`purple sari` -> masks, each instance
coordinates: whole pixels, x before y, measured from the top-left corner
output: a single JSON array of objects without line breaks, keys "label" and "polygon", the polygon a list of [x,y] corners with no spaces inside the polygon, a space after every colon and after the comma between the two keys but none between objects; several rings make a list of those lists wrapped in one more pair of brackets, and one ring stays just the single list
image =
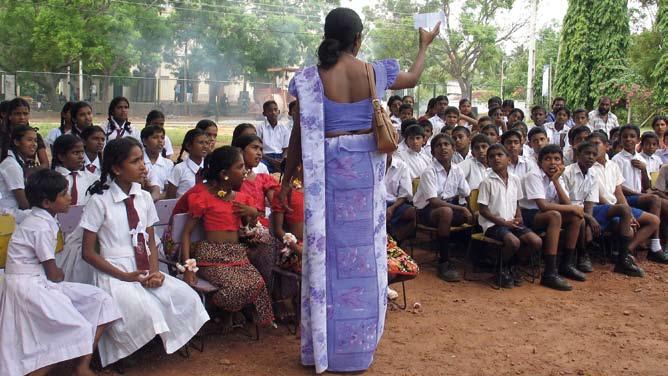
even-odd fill
[{"label": "purple sari", "polygon": [[[326,139],[324,135],[327,129],[325,112],[327,104],[317,67],[311,66],[296,74],[290,85],[290,92],[299,99],[300,108],[305,204],[305,225],[304,248],[302,263],[301,358],[304,365],[315,365],[317,374],[326,371],[360,371],[369,368],[383,331],[387,302],[386,294],[387,280],[385,213],[385,186],[383,182],[386,156],[377,152],[373,134],[344,136]],[[395,79],[399,65],[393,60],[374,63],[378,93],[382,93]],[[371,128],[371,111],[364,109],[363,117],[368,118],[368,123],[357,124],[359,130]],[[338,104],[342,110],[347,105]]]}]

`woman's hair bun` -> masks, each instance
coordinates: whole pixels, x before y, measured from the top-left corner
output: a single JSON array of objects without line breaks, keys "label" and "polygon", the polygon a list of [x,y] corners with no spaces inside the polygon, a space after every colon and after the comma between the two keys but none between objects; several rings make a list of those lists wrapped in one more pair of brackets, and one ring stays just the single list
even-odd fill
[{"label": "woman's hair bun", "polygon": [[336,64],[338,60],[341,55],[342,49],[341,43],[338,39],[329,38],[323,40],[320,45],[318,51],[318,56],[321,67],[325,69],[329,68]]},{"label": "woman's hair bun", "polygon": [[325,19],[324,34],[324,38],[318,49],[319,65],[322,68],[327,69],[336,64],[342,52],[352,50],[357,37],[361,34],[363,27],[360,17],[353,9],[339,7],[329,12]]}]

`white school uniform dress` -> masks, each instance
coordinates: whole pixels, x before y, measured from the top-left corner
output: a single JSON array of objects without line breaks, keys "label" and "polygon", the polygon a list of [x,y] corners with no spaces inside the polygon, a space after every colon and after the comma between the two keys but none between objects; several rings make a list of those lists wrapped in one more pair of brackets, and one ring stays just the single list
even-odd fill
[{"label": "white school uniform dress", "polygon": [[95,156],[97,157],[95,159],[91,161],[86,153],[84,151],[84,169],[93,174],[99,179],[101,176],[101,160],[99,156]]},{"label": "white school uniform dress", "polygon": [[567,193],[571,201],[571,204],[583,207],[585,202],[599,203],[599,187],[598,170],[594,168],[589,169],[586,176],[582,171],[578,163],[573,163],[566,167],[561,177],[563,180],[563,186]]},{"label": "white school uniform dress", "polygon": [[[140,130],[134,128],[129,122],[125,122],[122,124],[118,124],[113,118],[100,126],[105,130],[106,140],[108,142],[117,138],[131,137],[135,139],[141,143]],[[128,130],[125,129],[126,124],[128,125]]]},{"label": "white school uniform dress", "polygon": [[263,146],[263,152],[267,154],[278,154],[283,153],[283,149],[289,147],[290,131],[286,125],[278,122],[276,126],[272,126],[265,117],[263,122],[256,128],[257,136],[262,140]]},{"label": "white school uniform dress", "polygon": [[438,161],[434,160],[421,176],[419,185],[414,197],[414,204],[417,209],[422,209],[427,207],[431,198],[439,198],[445,201],[450,201],[456,197],[463,199],[470,195],[470,188],[464,176],[464,174],[458,165],[452,164],[449,172],[446,172],[444,167]]},{"label": "white school uniform dress", "polygon": [[469,186],[472,190],[478,189],[481,182],[485,179],[491,170],[482,163],[475,158],[471,158],[465,160],[461,163],[457,165],[462,171],[467,182]]},{"label": "white school uniform dress", "polygon": [[[538,210],[539,208],[535,201],[538,199],[543,199],[550,203],[560,203],[557,190],[551,178],[541,169],[535,169],[527,174],[522,181],[523,197],[519,202],[520,207],[524,209]],[[558,181],[562,188],[566,187],[562,176]]]},{"label": "white school uniform dress", "polygon": [[418,178],[432,162],[432,158],[431,154],[427,154],[422,148],[420,152],[414,151],[408,147],[399,153],[398,157],[405,163],[408,168],[411,178],[412,179]]},{"label": "white school uniform dress", "polygon": [[556,130],[554,122],[549,122],[544,124],[544,128],[546,132],[548,137],[549,143],[557,145],[561,147],[561,139],[563,135],[565,145],[568,143],[568,139],[567,134],[571,127],[570,127],[567,122],[561,130]]},{"label": "white school uniform dress", "polygon": [[465,160],[474,158],[470,149],[469,150],[465,157],[459,153],[460,152],[455,151],[452,157],[452,159],[451,163],[455,164],[459,164],[463,162]]},{"label": "white school uniform dress", "polygon": [[[79,225],[75,230],[63,237],[64,242],[62,251],[56,254],[55,260],[57,265],[64,271],[65,281],[79,283],[92,284],[93,280],[93,267],[82,259],[82,250],[83,230]],[[76,206],[85,206],[91,196],[87,192],[88,188],[95,183],[98,179],[95,175],[85,170],[81,171],[75,171],[77,174],[77,197]],[[71,171],[59,165],[55,170],[63,175],[68,180],[68,190],[72,192],[73,177]]]},{"label": "white school uniform dress", "polygon": [[433,132],[432,132],[434,135],[440,133],[445,124],[444,120],[443,120],[437,115],[434,116],[428,119],[429,121],[432,125]]},{"label": "white school uniform dress", "polygon": [[96,330],[99,325],[110,323],[121,317],[118,307],[107,293],[95,286],[66,282],[54,283],[48,280],[41,263],[53,259],[57,243],[58,221],[45,209],[33,208],[31,214],[16,228],[9,243],[4,283],[0,284],[0,376],[17,376],[26,374],[49,365],[91,354]]},{"label": "white school uniform dress", "polygon": [[[209,318],[203,305],[194,290],[183,282],[166,274],[162,286],[158,288],[145,288],[139,283],[122,281],[95,269],[94,274],[94,284],[110,294],[118,304],[122,314],[122,319],[114,323],[106,330],[99,343],[99,351],[102,365],[106,366],[128,356],[152,340],[156,335],[160,335],[167,353],[171,354],[186,344]],[[97,234],[100,246],[100,255],[108,262],[123,272],[132,272],[137,270],[133,242],[133,236],[130,232],[124,200],[129,196],[113,181],[103,194],[94,194],[86,206],[80,226]],[[134,205],[139,216],[138,232],[143,232],[148,240],[146,229],[158,221],[156,210],[149,192],[142,191],[140,183],[133,183],[129,193],[134,196]]]},{"label": "white school uniform dress", "polygon": [[511,161],[508,165],[508,172],[513,174],[517,176],[521,180],[530,172],[533,170],[538,169],[538,166],[534,159],[519,154],[518,159],[518,163],[514,166]]},{"label": "white school uniform dress", "polygon": [[160,153],[155,163],[156,164],[152,163],[148,155],[144,152],[144,163],[147,168],[148,172],[148,180],[152,186],[158,186],[160,189],[160,193],[163,193],[168,180],[174,167],[174,162],[168,158],[164,158]]},{"label": "white school uniform dress", "polygon": [[620,169],[617,164],[611,161],[607,161],[604,167],[598,162],[595,163],[591,170],[593,170],[595,176],[598,182],[599,194],[599,199],[604,199],[609,204],[613,205],[617,203],[617,199],[614,193],[617,186],[625,183],[624,178]]},{"label": "white school uniform dress", "polygon": [[13,191],[19,189],[25,189],[25,182],[23,170],[16,158],[13,152],[9,149],[8,155],[0,164],[0,212],[12,215],[15,219],[17,223],[21,223],[25,217],[29,214],[30,210],[20,210],[19,206]]},{"label": "white school uniform dress", "polygon": [[172,142],[170,138],[165,133],[164,146],[163,148],[168,159],[172,157],[174,155],[174,151]]},{"label": "white school uniform dress", "polygon": [[57,138],[65,134],[70,134],[71,130],[63,132],[61,131],[60,127],[58,127],[51,129],[47,134],[47,135],[44,139],[45,144],[50,148],[52,148],[54,143]]},{"label": "white school uniform dress", "polygon": [[[523,198],[523,193],[521,181],[516,175],[508,172],[508,180],[507,185],[497,173],[492,170],[489,174],[488,178],[482,182],[479,188],[478,203],[482,205],[486,205],[492,215],[503,218],[505,220],[514,220],[518,201]],[[484,233],[495,224],[483,216],[479,214],[478,221]]]},{"label": "white school uniform dress", "polygon": [[645,163],[644,158],[639,153],[635,152],[632,154],[625,150],[622,150],[613,157],[611,161],[618,166],[624,179],[623,186],[635,192],[640,193],[642,192],[642,181],[643,175],[642,171],[632,166],[631,161],[634,160],[638,160]]},{"label": "white school uniform dress", "polygon": [[656,154],[650,155],[649,155],[641,151],[640,155],[643,159],[647,166],[646,169],[647,169],[647,173],[650,174],[655,172],[659,172],[660,169],[663,163],[661,157],[655,153]]},{"label": "white school uniform dress", "polygon": [[384,178],[386,189],[386,204],[392,204],[401,198],[405,198],[409,201],[413,199],[412,185],[412,181],[407,167],[403,161],[399,159],[393,158]]},{"label": "white school uniform dress", "polygon": [[196,175],[200,168],[203,168],[203,162],[198,164],[188,157],[187,159],[175,165],[172,170],[167,180],[168,182],[177,187],[177,197],[181,196],[196,184]]}]

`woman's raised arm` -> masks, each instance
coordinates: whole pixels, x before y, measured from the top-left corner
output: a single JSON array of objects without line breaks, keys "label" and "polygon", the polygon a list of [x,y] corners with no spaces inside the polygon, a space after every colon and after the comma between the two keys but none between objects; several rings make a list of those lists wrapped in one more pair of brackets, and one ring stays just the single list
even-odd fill
[{"label": "woman's raised arm", "polygon": [[434,28],[430,32],[422,28],[419,29],[419,48],[417,56],[411,68],[406,72],[400,72],[392,86],[389,88],[392,90],[398,90],[412,88],[416,86],[422,73],[423,72],[427,49],[434,39],[440,32],[440,22],[438,22]]}]

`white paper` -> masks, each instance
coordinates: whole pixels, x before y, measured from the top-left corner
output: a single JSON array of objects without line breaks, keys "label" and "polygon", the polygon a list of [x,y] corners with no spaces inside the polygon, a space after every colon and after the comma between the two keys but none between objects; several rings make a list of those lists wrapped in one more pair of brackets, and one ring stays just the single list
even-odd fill
[{"label": "white paper", "polygon": [[445,23],[445,15],[442,10],[434,13],[428,13],[416,14],[413,16],[414,20],[414,28],[416,29],[423,28],[427,30],[433,29],[438,22]]}]

